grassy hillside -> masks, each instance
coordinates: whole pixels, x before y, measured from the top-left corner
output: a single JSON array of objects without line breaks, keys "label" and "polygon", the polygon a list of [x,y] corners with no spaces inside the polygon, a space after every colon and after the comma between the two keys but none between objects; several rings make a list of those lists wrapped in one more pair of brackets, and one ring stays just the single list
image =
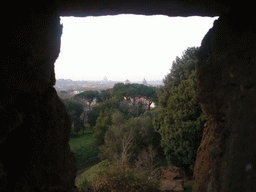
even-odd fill
[{"label": "grassy hillside", "polygon": [[[95,182],[95,178],[102,178],[102,173],[107,173],[108,171],[108,175],[111,177],[107,179],[111,180],[109,181],[113,180],[120,184],[124,179],[128,179],[130,176],[130,180],[129,183],[131,183],[135,182],[134,184],[136,184],[135,179],[141,178],[141,182],[150,184],[151,185],[147,178],[147,176],[143,180],[143,176],[138,177],[138,175],[134,175],[130,173],[133,171],[130,171],[126,172],[124,178],[122,178],[122,172],[120,172],[120,174],[116,175],[118,174],[113,173],[113,176],[111,173],[112,171],[115,172],[115,170],[111,169],[111,166],[115,165],[107,160],[103,160],[103,161],[93,166],[80,175],[76,177],[76,180],[75,185],[79,188],[81,188],[87,191],[88,189],[92,187],[91,183]],[[193,187],[189,184],[188,184],[184,186],[184,192],[192,192]],[[152,191],[159,191],[157,190],[153,190],[152,188]],[[141,190],[144,191],[149,191],[147,190]],[[118,166],[117,169],[118,171]]]},{"label": "grassy hillside", "polygon": [[83,187],[84,183],[85,180],[89,182],[92,182],[93,178],[98,175],[98,173],[107,169],[112,163],[106,160],[103,161],[93,166],[84,172],[80,175],[76,177],[75,185],[79,188]]},{"label": "grassy hillside", "polygon": [[[86,162],[87,160],[97,156],[98,155],[99,149],[94,143],[94,139],[92,135],[92,132],[87,132],[84,134],[72,135],[70,139],[70,145],[71,149],[75,154],[77,161],[77,170],[83,170],[89,168],[88,170],[84,171],[81,175],[77,176],[75,185],[80,188],[86,188],[86,186],[90,186],[90,182],[91,183],[93,178],[99,174],[99,172],[105,171],[109,169],[109,166],[113,165],[109,161],[103,160],[105,161],[100,162],[100,160],[95,160],[91,162],[87,163]],[[191,185],[187,185],[185,186],[184,187],[184,191],[189,192],[193,191],[192,190],[192,186]]]},{"label": "grassy hillside", "polygon": [[69,142],[71,150],[74,152],[76,158],[77,164],[77,169],[78,171],[84,169],[93,165],[99,162],[99,160],[94,161],[89,163],[86,163],[86,161],[92,158],[97,156],[99,152],[99,148],[94,144],[94,139],[92,135],[92,132],[89,131],[84,134],[72,135]]}]

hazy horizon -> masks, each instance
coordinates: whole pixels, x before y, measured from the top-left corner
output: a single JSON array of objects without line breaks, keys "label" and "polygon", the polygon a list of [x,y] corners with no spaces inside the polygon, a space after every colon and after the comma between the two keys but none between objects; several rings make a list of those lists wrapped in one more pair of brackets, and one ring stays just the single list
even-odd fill
[{"label": "hazy horizon", "polygon": [[161,80],[167,75],[176,56],[181,56],[183,51],[189,47],[201,45],[201,41],[206,33],[211,28],[216,17],[212,18],[204,17],[169,17],[160,15],[154,16],[128,15],[119,15],[117,16],[87,17],[82,18],[72,17],[61,17],[61,22],[63,25],[63,32],[61,40],[61,51],[59,57],[55,63],[55,67],[56,79],[70,79],[74,81],[80,80],[89,81],[101,81],[106,76],[109,81],[124,81],[128,79],[132,82],[142,81],[144,78],[148,81],[155,80]]},{"label": "hazy horizon", "polygon": [[[149,80],[151,79],[147,80],[146,78],[141,78],[143,79],[135,80],[126,79],[124,80],[116,80],[108,79],[107,81],[111,82],[109,81],[120,82],[125,82],[123,81],[128,80],[132,82],[141,82],[145,79],[147,81],[151,81],[149,82],[154,81],[163,81],[163,77],[162,79],[157,79]],[[65,80],[80,81],[101,81],[101,82],[105,81],[104,78],[100,79],[93,79],[95,80],[91,79],[81,79],[75,80],[68,78],[56,78],[56,81],[61,80]]]},{"label": "hazy horizon", "polygon": [[[85,80],[74,80],[67,78],[56,78],[56,81],[60,80],[64,80],[66,81],[70,80],[75,81],[83,81],[94,82],[92,81],[99,82],[105,82],[103,81],[107,82],[123,82],[125,81],[117,80],[113,80],[109,79],[106,81],[104,79],[94,80],[89,80],[91,79]],[[139,83],[143,81],[145,79],[144,78],[140,80],[135,80],[135,81],[127,79],[132,83]],[[153,80],[148,80],[145,78],[146,81],[149,82],[154,82],[161,81],[162,83],[163,79]]]}]

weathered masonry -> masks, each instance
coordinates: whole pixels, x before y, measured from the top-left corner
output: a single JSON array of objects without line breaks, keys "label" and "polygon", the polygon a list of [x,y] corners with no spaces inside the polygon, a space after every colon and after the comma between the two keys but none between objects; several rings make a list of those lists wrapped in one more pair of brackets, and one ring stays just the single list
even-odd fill
[{"label": "weathered masonry", "polygon": [[199,58],[198,74],[200,99],[209,117],[208,121],[205,126],[202,142],[198,152],[194,173],[195,180],[194,191],[256,191],[256,76],[256,22],[253,7],[254,2],[246,0],[241,2],[214,0],[96,0],[58,0],[52,1],[6,1],[5,11],[2,16],[2,41],[3,48],[1,59],[1,100],[0,111],[1,115],[0,138],[0,191],[30,192],[47,191],[72,191],[76,174],[76,162],[68,143],[71,126],[70,119],[53,86],[55,84],[54,63],[60,51],[60,40],[62,32],[59,16],[78,16],[111,15],[127,13],[150,15],[161,14],[171,16],[220,16],[206,35],[202,42]]}]

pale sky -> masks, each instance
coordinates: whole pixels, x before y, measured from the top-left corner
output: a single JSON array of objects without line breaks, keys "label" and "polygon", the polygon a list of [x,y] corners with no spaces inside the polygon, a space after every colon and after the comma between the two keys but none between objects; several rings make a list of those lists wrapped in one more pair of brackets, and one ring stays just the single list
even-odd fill
[{"label": "pale sky", "polygon": [[174,17],[160,16],[119,15],[117,16],[86,17],[83,18],[73,17],[61,17],[61,22],[63,25],[63,32],[61,40],[61,52],[55,64],[56,79],[89,80],[101,80],[106,76],[108,80],[123,81],[127,79],[131,81],[142,81],[144,77],[147,81],[152,80],[162,80],[167,75],[176,56],[181,56],[183,51],[192,46],[200,46],[202,40],[205,35],[212,26],[217,17],[212,18],[206,17]]}]

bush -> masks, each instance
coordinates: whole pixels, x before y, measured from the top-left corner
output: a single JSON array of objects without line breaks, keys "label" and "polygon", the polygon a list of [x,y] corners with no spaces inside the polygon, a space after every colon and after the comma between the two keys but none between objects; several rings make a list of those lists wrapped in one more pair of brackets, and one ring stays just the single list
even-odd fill
[{"label": "bush", "polygon": [[98,174],[99,176],[101,172],[105,172],[112,164],[112,163],[106,160],[104,160],[88,169],[89,170],[84,171],[81,175],[77,176],[76,179],[75,185],[79,188],[81,188],[86,191],[93,191],[93,187],[96,183],[97,185],[97,180]]},{"label": "bush", "polygon": [[192,192],[193,189],[192,185],[184,185],[184,192]]},{"label": "bush", "polygon": [[159,158],[157,156],[157,152],[153,147],[153,145],[150,145],[146,148],[148,149],[143,149],[139,154],[137,160],[136,158],[135,163],[136,171],[141,172],[149,173],[153,171],[153,170],[156,166],[158,162]]},{"label": "bush", "polygon": [[93,136],[94,136],[96,145],[100,146],[104,144],[104,136],[109,127],[112,123],[112,119],[111,118],[112,114],[117,110],[115,109],[106,109],[103,111],[101,111],[99,116],[96,121],[96,125],[93,128],[94,133]]},{"label": "bush", "polygon": [[83,179],[82,183],[81,184],[83,190],[86,191],[92,191],[91,183],[88,182],[87,179]]},{"label": "bush", "polygon": [[97,186],[96,190],[100,192],[109,192],[116,191],[120,192],[133,191],[145,191],[149,192],[158,191],[158,181],[154,180],[148,180],[148,176],[146,175],[142,175],[138,174],[132,169],[127,166],[120,166],[114,165],[107,170],[108,171],[101,172],[99,177],[94,182],[94,186]]},{"label": "bush", "polygon": [[121,164],[129,163],[134,163],[134,161],[137,157],[141,150],[154,142],[155,137],[155,133],[154,128],[152,124],[152,118],[149,116],[142,116],[134,118],[130,118],[128,121],[123,118],[121,113],[117,113],[112,115],[112,124],[106,132],[104,139],[105,143],[100,149],[100,157],[104,159],[108,159]]}]

